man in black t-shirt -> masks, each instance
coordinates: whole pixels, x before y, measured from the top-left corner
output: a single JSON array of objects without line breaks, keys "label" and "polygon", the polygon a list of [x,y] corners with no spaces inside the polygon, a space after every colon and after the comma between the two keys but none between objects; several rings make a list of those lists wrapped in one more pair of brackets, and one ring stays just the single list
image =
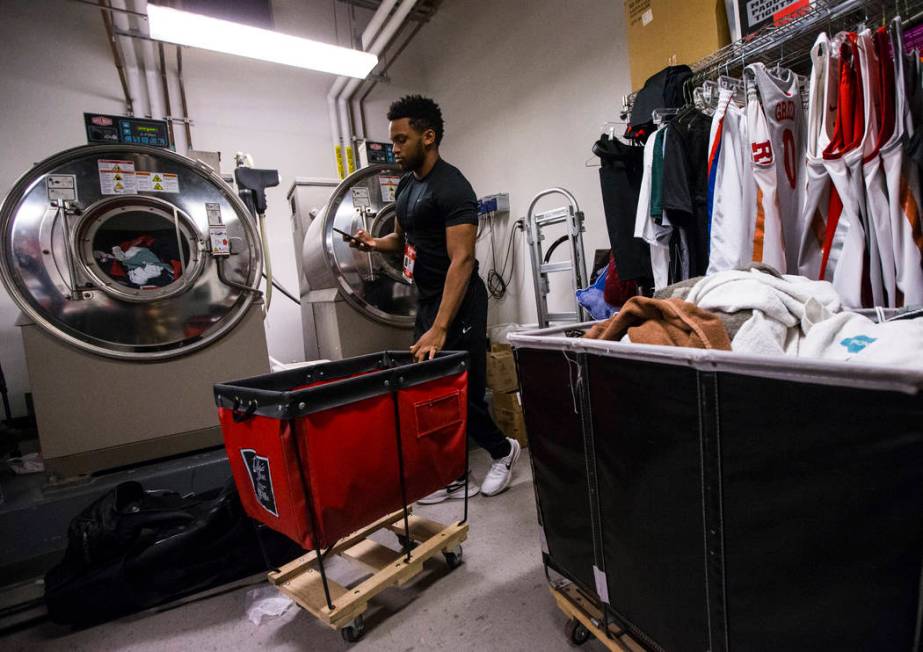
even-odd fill
[{"label": "man in black t-shirt", "polygon": [[[441,350],[464,350],[469,351],[468,434],[491,455],[493,462],[480,488],[484,495],[491,496],[502,492],[510,483],[511,471],[521,452],[519,443],[503,436],[488,413],[485,400],[486,384],[486,347],[487,291],[479,276],[475,250],[478,222],[476,196],[470,184],[458,169],[440,158],[439,147],[443,134],[443,121],[440,109],[433,100],[412,94],[394,102],[389,109],[390,135],[396,160],[406,172],[400,181],[396,193],[396,223],[394,233],[376,239],[360,229],[355,235],[359,242],[350,241],[351,245],[366,251],[404,254],[404,275],[418,287],[418,306],[415,328],[415,343],[410,349],[417,361],[430,359]],[[464,477],[420,501],[427,504],[464,496]],[[475,495],[479,489],[471,482],[468,495]]]}]

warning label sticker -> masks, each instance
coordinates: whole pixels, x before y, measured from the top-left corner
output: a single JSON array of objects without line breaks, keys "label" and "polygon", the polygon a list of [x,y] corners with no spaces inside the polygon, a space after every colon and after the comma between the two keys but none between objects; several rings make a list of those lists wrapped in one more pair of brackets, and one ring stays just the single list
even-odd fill
[{"label": "warning label sticker", "polygon": [[205,204],[206,212],[208,220],[208,224],[212,226],[222,225],[221,208],[219,203],[209,203],[211,202]]},{"label": "warning label sticker", "polygon": [[381,198],[383,202],[391,202],[395,201],[396,191],[400,178],[399,176],[385,175],[379,175],[379,184],[381,192]]},{"label": "warning label sticker", "polygon": [[105,195],[137,194],[137,183],[134,162],[123,160],[105,160],[99,159],[98,165],[101,193]]},{"label": "warning label sticker", "polygon": [[47,192],[49,200],[53,201],[57,200],[72,201],[77,201],[76,176],[63,174],[56,175],[52,174],[47,176],[46,181]]},{"label": "warning label sticker", "polygon": [[366,187],[357,186],[352,189],[353,204],[354,208],[369,208],[371,205],[369,189]]},{"label": "warning label sticker", "polygon": [[140,192],[155,192],[176,193],[180,192],[179,187],[178,175],[171,173],[163,173],[155,171],[139,171],[135,172],[137,181],[137,190]]}]

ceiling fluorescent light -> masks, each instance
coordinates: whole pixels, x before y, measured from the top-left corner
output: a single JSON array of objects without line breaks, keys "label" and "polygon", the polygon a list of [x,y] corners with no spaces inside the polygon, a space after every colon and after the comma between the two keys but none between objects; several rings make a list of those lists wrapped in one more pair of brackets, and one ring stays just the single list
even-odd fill
[{"label": "ceiling fluorescent light", "polygon": [[247,57],[345,76],[365,79],[379,60],[376,55],[358,50],[341,47],[193,13],[173,9],[148,3],[148,13],[150,37],[155,40]]}]

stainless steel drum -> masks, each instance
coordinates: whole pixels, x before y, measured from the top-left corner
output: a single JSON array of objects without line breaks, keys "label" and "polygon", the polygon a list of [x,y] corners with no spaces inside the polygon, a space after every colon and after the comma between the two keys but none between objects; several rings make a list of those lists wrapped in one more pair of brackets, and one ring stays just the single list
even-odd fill
[{"label": "stainless steel drum", "polygon": [[261,279],[262,263],[259,235],[246,208],[234,192],[210,167],[163,149],[128,145],[81,146],[47,158],[25,174],[15,185],[0,208],[0,276],[22,311],[54,336],[84,350],[104,356],[133,360],[156,360],[184,355],[206,346],[230,331],[246,313]]},{"label": "stainless steel drum", "polygon": [[416,289],[402,275],[403,255],[398,253],[387,255],[376,252],[366,253],[351,248],[333,228],[352,234],[361,228],[377,237],[393,232],[396,216],[393,201],[393,192],[401,170],[396,165],[370,165],[349,176],[335,189],[328,202],[307,229],[302,250],[302,270],[312,292],[335,287],[355,310],[376,321],[389,326],[410,329],[414,322],[416,306]]}]

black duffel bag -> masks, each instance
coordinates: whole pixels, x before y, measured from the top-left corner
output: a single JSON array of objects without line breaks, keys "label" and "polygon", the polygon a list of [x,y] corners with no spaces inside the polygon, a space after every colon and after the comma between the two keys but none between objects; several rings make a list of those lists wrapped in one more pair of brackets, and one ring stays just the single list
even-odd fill
[{"label": "black duffel bag", "polygon": [[[89,625],[152,607],[265,570],[266,566],[254,525],[243,512],[232,480],[224,488],[184,497],[173,492],[147,491],[137,482],[122,483],[90,505],[73,520],[68,531],[68,548],[62,561],[45,576],[45,599],[50,619],[58,624]],[[276,564],[292,559],[303,551],[286,538],[264,529],[259,534],[271,562]]]}]

